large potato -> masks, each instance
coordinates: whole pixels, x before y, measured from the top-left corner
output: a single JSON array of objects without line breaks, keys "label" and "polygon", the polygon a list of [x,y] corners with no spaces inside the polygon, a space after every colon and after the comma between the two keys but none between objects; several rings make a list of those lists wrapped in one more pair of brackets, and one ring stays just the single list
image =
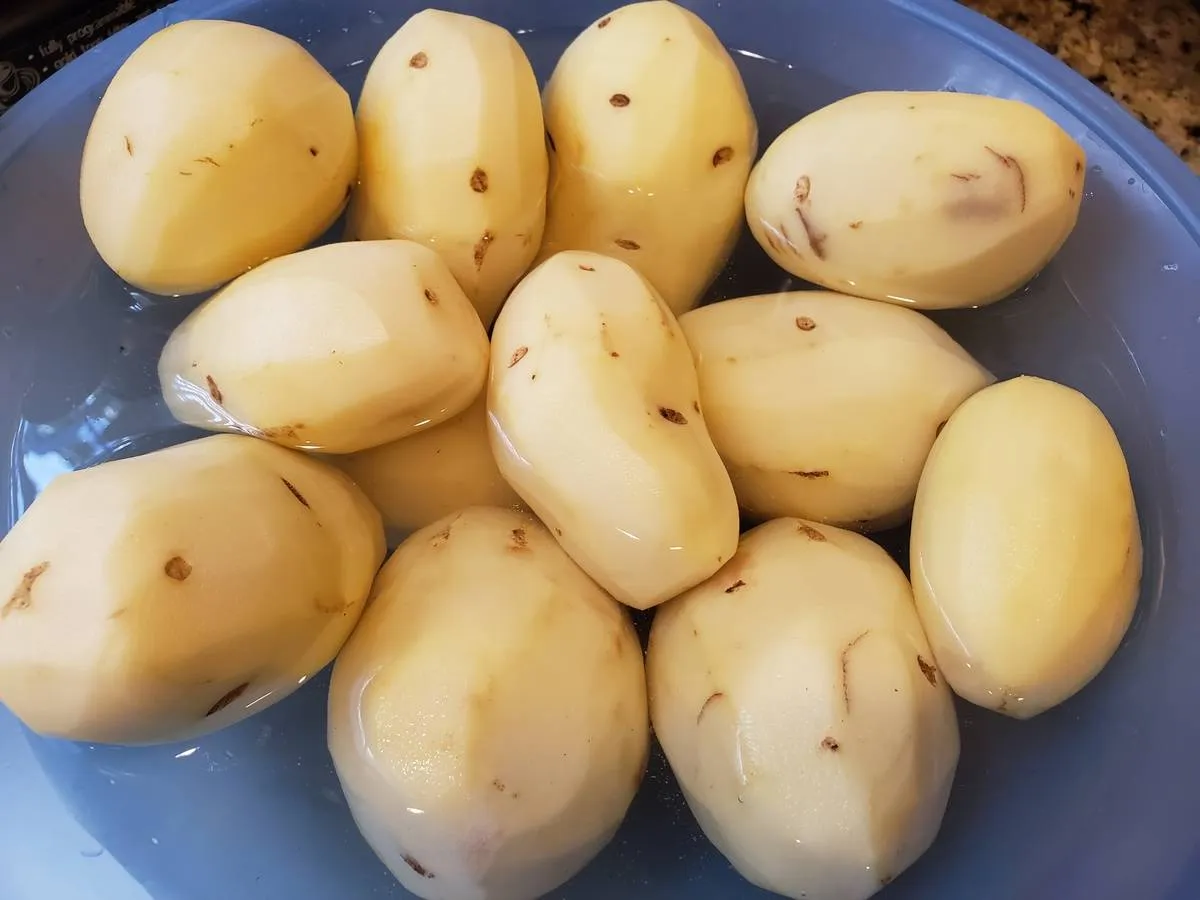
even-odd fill
[{"label": "large potato", "polygon": [[690,10],[668,0],[653,0],[625,6],[600,19],[574,40],[560,59],[545,91],[546,126],[552,150],[548,216],[540,260],[563,250],[590,250],[615,256],[638,268],[677,314],[693,307],[724,264],[741,230],[743,190],[758,147],[756,122],[738,70],[712,30]]},{"label": "large potato", "polygon": [[754,517],[799,516],[857,529],[889,528],[908,518],[922,467],[939,428],[962,401],[994,379],[935,323],[913,310],[827,292],[810,291],[739,298],[696,309],[679,318],[697,364],[701,401],[712,438],[727,467],[741,506]]},{"label": "large potato", "polygon": [[39,734],[91,742],[135,744],[182,740],[230,725],[281,700],[332,660],[358,620],[385,549],[379,515],[346,476],[317,461],[266,442],[224,434],[62,476],[41,493],[0,546],[0,701]]},{"label": "large potato", "polygon": [[142,289],[163,294],[185,294],[213,288],[270,258],[301,249],[328,228],[340,214],[354,182],[357,164],[356,134],[350,98],[337,82],[297,42],[256,26],[216,20],[190,20],[173,25],[148,38],[118,70],[97,108],[83,151],[80,186],[83,221],[101,257],[124,279]]},{"label": "large potato", "polygon": [[248,433],[291,447],[345,454],[396,440],[461,413],[484,388],[489,342],[477,314],[443,262],[434,251],[413,242],[396,240],[330,244],[276,259],[239,278],[198,307],[172,332],[159,360],[159,378],[166,403],[179,421],[202,428]]},{"label": "large potato", "polygon": [[1064,130],[1037,109],[1018,101],[954,92],[867,92],[838,101],[800,120],[773,142],[752,171],[744,200],[751,231],[772,259],[791,274],[832,289],[921,308],[967,307],[986,304],[1004,297],[1036,274],[1057,252],[1073,228],[1080,208],[1086,153]]},{"label": "large potato", "polygon": [[508,293],[533,260],[541,241],[545,219],[548,162],[538,84],[530,63],[512,35],[499,26],[471,16],[427,8],[409,19],[384,46],[369,69],[357,110],[360,145],[359,186],[351,203],[348,235],[362,239],[403,237],[428,244],[441,254],[488,325]]},{"label": "large potato", "polygon": [[929,456],[916,499],[911,538],[912,577],[918,611],[951,688],[967,700],[1017,718],[1029,718],[1069,698],[1091,680],[1113,655],[1128,627],[1137,601],[1142,568],[1142,545],[1134,497],[1124,455],[1109,422],[1087,398],[1070,388],[1037,378],[1021,377],[987,388],[968,400],[951,418]]},{"label": "large potato", "polygon": [[455,511],[472,506],[517,507],[522,502],[499,472],[489,443],[485,392],[481,392],[476,401],[465,411],[452,419],[411,436],[354,454],[334,457],[330,460],[350,475],[379,510],[392,537],[401,538]]},{"label": "large potato", "polygon": [[410,537],[383,568],[364,619],[334,666],[329,709],[329,741],[334,763],[356,822],[370,844],[407,890],[427,900],[531,900],[553,890],[577,872],[608,843],[623,818],[644,774],[649,737],[642,651],[627,615],[566,556],[544,527],[531,516],[510,510],[473,508],[445,518]]},{"label": "large potato", "polygon": [[905,576],[881,548],[854,533],[797,519],[778,519],[747,532],[734,559],[709,580],[660,609],[653,624],[647,662],[652,724],[687,800],[707,836],[743,876],[759,886],[791,898],[814,900],[860,900],[873,894],[916,860],[935,839],[947,803],[960,749],[953,701],[923,634]]},{"label": "large potato", "polygon": [[488,402],[493,450],[502,475],[553,532],[573,559],[618,600],[644,610],[707,578],[734,554],[738,537],[738,509],[730,481],[708,433],[699,401],[696,375],[688,347],[673,315],[652,287],[628,264],[599,254],[567,251],[553,256],[528,275],[515,289],[495,325]]}]

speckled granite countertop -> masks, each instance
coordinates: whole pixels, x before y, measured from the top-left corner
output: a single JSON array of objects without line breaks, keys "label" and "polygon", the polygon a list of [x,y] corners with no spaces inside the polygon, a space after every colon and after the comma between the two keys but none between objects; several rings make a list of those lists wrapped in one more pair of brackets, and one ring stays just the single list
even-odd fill
[{"label": "speckled granite countertop", "polygon": [[967,5],[1004,24],[1063,60],[1098,86],[1112,94],[1200,173],[1200,5],[1192,0],[962,0]]}]

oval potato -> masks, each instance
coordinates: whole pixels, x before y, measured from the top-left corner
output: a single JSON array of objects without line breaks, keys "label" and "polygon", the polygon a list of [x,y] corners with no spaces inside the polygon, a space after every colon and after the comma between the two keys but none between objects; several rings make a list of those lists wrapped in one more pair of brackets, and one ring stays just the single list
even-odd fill
[{"label": "oval potato", "polygon": [[495,324],[488,401],[492,447],[501,473],[583,569],[618,600],[637,608],[649,608],[704,580],[731,557],[737,546],[739,524],[736,497],[701,414],[696,376],[688,346],[670,310],[646,280],[624,262],[597,254],[569,251],[555,255],[531,272],[515,289]]},{"label": "oval potato", "polygon": [[806,900],[863,900],[912,864],[934,841],[946,808],[959,754],[959,736],[952,699],[922,632],[904,574],[882,549],[858,534],[797,519],[776,519],[745,534],[735,558],[713,577],[657,611],[652,628],[647,665],[653,727],[690,806],[707,836],[745,878],[768,891]]},{"label": "oval potato", "polygon": [[746,215],[755,238],[773,260],[791,274],[834,290],[926,309],[983,305],[1003,298],[1034,276],[1056,253],[1075,226],[1080,206],[1086,161],[1084,150],[1046,114],[1022,102],[957,92],[865,92],[836,102],[798,121],[771,144],[753,170],[745,195]]},{"label": "oval potato", "polygon": [[510,510],[471,507],[413,534],[384,565],[365,617],[335,665],[330,692],[329,741],[334,763],[356,822],[371,846],[407,890],[428,900],[524,900],[544,896],[575,874],[611,840],[640,784],[648,758],[649,732],[641,646],[625,611],[580,571],[534,517]]},{"label": "oval potato", "polygon": [[533,260],[543,236],[548,163],[538,82],[523,49],[506,29],[475,17],[429,8],[411,17],[382,48],[370,67],[357,109],[360,155],[359,186],[351,202],[347,236],[360,239],[405,238],[425,243],[440,253],[488,326],[508,293]]},{"label": "oval potato", "polygon": [[481,393],[469,408],[452,419],[408,437],[354,454],[330,457],[330,461],[351,476],[381,513],[392,537],[400,539],[458,510],[473,506],[520,507],[522,501],[500,474],[489,443],[485,391]]},{"label": "oval potato", "polygon": [[118,70],[100,102],[87,135],[81,164],[80,197],[84,224],[100,256],[122,278],[141,289],[161,294],[186,294],[211,289],[267,260],[303,248],[329,228],[340,214],[355,182],[358,145],[349,95],[302,46],[289,38],[249,24],[215,20],[189,20],[166,27],[143,42]]},{"label": "oval potato", "polygon": [[411,435],[462,412],[482,390],[487,376],[488,338],[475,311],[437,253],[417,243],[397,240],[330,244],[276,259],[237,279],[193,311],[172,333],[159,360],[159,379],[166,403],[178,420],[197,427],[247,433],[291,447],[338,453],[354,452]]},{"label": "oval potato", "polygon": [[625,5],[600,19],[574,40],[561,57],[545,90],[545,117],[552,150],[547,226],[539,261],[563,250],[588,250],[615,256],[639,269],[677,314],[694,307],[731,252],[742,227],[742,196],[757,149],[757,125],[738,69],[710,27],[684,6],[664,0]]},{"label": "oval potato", "polygon": [[60,476],[40,494],[0,545],[0,700],[30,728],[43,735],[97,743],[143,744],[183,740],[226,727],[283,699],[332,660],[357,622],[385,550],[380,516],[347,477],[318,461],[247,436],[220,435]]},{"label": "oval potato", "polygon": [[757,519],[796,516],[862,530],[889,528],[908,518],[923,464],[939,428],[963,400],[995,379],[935,323],[913,310],[823,291],[807,291],[738,298],[702,307],[679,318],[696,362],[701,402],[712,438],[729,471],[741,507]]},{"label": "oval potato", "polygon": [[935,444],[922,475],[914,510],[910,555],[917,608],[945,676],[955,691],[967,700],[1017,718],[1029,718],[1069,698],[1087,684],[1111,658],[1130,624],[1140,589],[1142,546],[1137,513],[1125,458],[1113,430],[1099,409],[1076,390],[1039,378],[1021,377],[985,389],[966,402],[952,417]]}]

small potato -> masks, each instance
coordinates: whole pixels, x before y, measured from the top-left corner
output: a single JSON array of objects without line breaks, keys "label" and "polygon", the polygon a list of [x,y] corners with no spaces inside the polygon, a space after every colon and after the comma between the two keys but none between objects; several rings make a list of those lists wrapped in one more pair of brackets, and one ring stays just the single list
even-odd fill
[{"label": "small potato", "polygon": [[701,415],[695,370],[685,339],[669,309],[647,281],[625,262],[593,253],[568,251],[555,255],[528,275],[512,293],[495,326],[488,400],[492,446],[501,473],[583,569],[617,599],[640,610],[654,606],[705,579],[731,557],[737,546],[739,524],[736,497]]},{"label": "small potato", "polygon": [[547,226],[539,261],[563,250],[588,250],[615,256],[634,266],[652,283],[676,315],[695,306],[732,251],[742,225],[742,197],[757,148],[757,125],[738,69],[712,30],[686,7],[664,0],[625,5],[600,19],[575,39],[561,57],[544,93],[546,125],[552,153]]},{"label": "small potato", "polygon": [[253,25],[215,20],[190,20],[170,26],[148,38],[119,69],[98,105],[83,151],[79,189],[84,224],[101,257],[118,275],[139,288],[161,294],[185,294],[211,289],[267,260],[303,248],[329,228],[341,213],[355,181],[357,145],[352,106],[346,92],[303,47],[290,39]]},{"label": "small potato", "polygon": [[451,515],[409,537],[382,569],[364,619],[334,666],[329,707],[329,746],[353,816],[369,844],[407,890],[427,900],[532,900],[554,890],[588,863],[612,839],[642,779],[648,755],[649,735],[642,650],[626,613],[568,558],[544,527],[531,516],[511,510],[476,507]]},{"label": "small potato", "polygon": [[797,519],[777,519],[746,533],[734,559],[710,579],[659,610],[653,623],[647,662],[652,724],[687,800],[707,836],[745,878],[765,889],[796,900],[861,900],[872,895],[913,863],[933,843],[946,808],[959,754],[959,736],[952,699],[923,634],[905,576],[882,549],[858,534]]},{"label": "small potato", "polygon": [[757,518],[797,516],[861,530],[893,527],[908,518],[922,468],[938,429],[962,401],[994,379],[935,323],[913,310],[818,290],[739,298],[703,307],[680,317],[680,325],[692,349],[699,378],[701,402],[713,441],[725,462],[742,508]]},{"label": "small potato", "polygon": [[1054,256],[1074,227],[1080,207],[1086,157],[1082,148],[1052,120],[1033,107],[1017,101],[956,92],[866,92],[838,101],[798,121],[771,144],[751,174],[744,201],[751,232],[773,260],[791,274],[831,289],[925,309],[978,306],[999,300],[1029,280]]},{"label": "small potato", "polygon": [[489,442],[485,391],[466,411],[451,419],[409,437],[354,454],[334,457],[329,460],[351,476],[379,510],[393,538],[400,539],[458,510],[471,506],[520,507],[521,500],[499,473]]},{"label": "small potato", "polygon": [[987,388],[970,399],[952,416],[929,456],[916,499],[911,538],[912,577],[918,611],[949,684],[964,699],[1019,719],[1027,719],[1065,700],[1085,686],[1111,658],[1131,622],[1139,591],[1142,568],[1142,541],[1127,465],[1116,435],[1100,410],[1074,389],[1037,378],[1021,377]]},{"label": "small potato", "polygon": [[198,307],[172,332],[159,361],[160,383],[166,403],[178,420],[196,427],[246,433],[295,448],[347,454],[396,440],[461,413],[481,392],[487,376],[488,338],[474,309],[438,255],[420,244],[398,240],[329,244],[271,261],[238,279]]},{"label": "small potato", "polygon": [[519,44],[507,30],[475,17],[428,8],[410,18],[384,46],[371,65],[357,109],[360,155],[359,186],[350,205],[348,236],[361,239],[404,238],[419,241],[439,251],[486,323],[490,325],[509,291],[531,263],[541,242],[545,220],[548,163],[537,77]]},{"label": "small potato", "polygon": [[346,476],[317,461],[266,442],[224,434],[59,476],[35,501],[0,544],[0,700],[30,728],[44,735],[96,743],[143,744],[189,739],[230,725],[283,699],[332,660],[357,622],[385,550],[380,516]]}]

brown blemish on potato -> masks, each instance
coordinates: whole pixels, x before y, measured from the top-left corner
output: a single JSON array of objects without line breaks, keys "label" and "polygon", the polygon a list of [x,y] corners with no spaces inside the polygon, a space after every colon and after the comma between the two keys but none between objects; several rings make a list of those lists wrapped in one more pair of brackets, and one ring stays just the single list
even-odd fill
[{"label": "brown blemish on potato", "polygon": [[979,174],[971,172],[967,172],[965,173],[950,173],[951,177],[960,181],[967,182],[977,180],[981,177]]},{"label": "brown blemish on potato", "polygon": [[724,593],[731,594],[737,591],[746,585],[745,581],[741,579],[737,579],[734,583],[724,590]]},{"label": "brown blemish on potato", "polygon": [[124,143],[125,149],[128,155],[132,157],[134,154],[133,144],[130,137],[126,135],[124,138]]},{"label": "brown blemish on potato", "polygon": [[830,473],[829,470],[795,470],[788,473],[807,479],[817,479],[829,477]]},{"label": "brown blemish on potato", "polygon": [[489,247],[495,237],[490,230],[485,230],[474,246],[473,251],[473,257],[476,271],[481,270],[486,255]]},{"label": "brown blemish on potato", "polygon": [[795,326],[802,331],[811,331],[816,328],[816,324],[814,320],[806,316],[800,316],[795,319]]},{"label": "brown blemish on potato", "polygon": [[511,356],[507,367],[511,368],[514,366],[524,358],[528,351],[528,346],[521,346],[516,349]]},{"label": "brown blemish on potato", "polygon": [[223,395],[214,379],[211,375],[206,375],[205,378],[208,392],[212,400],[218,404],[223,404]]},{"label": "brown blemish on potato", "polygon": [[817,529],[805,523],[799,523],[797,526],[797,531],[807,536],[810,540],[818,542],[825,542],[827,539],[823,533]]},{"label": "brown blemish on potato", "polygon": [[220,164],[215,159],[210,156],[200,157],[192,161],[202,164],[209,165],[215,167],[220,167]]},{"label": "brown blemish on potato", "polygon": [[110,620],[115,620],[121,618],[128,612],[128,608],[122,607],[109,615],[108,618]]},{"label": "brown blemish on potato", "polygon": [[727,356],[724,361],[728,364],[736,364],[738,361],[737,357]]},{"label": "brown blemish on potato", "polygon": [[795,184],[793,195],[796,205],[802,204],[808,201],[811,191],[811,181],[810,177],[806,175],[799,176]]},{"label": "brown blemish on potato", "polygon": [[660,416],[667,421],[679,425],[686,425],[687,421],[686,417],[678,411],[661,405],[658,410]]},{"label": "brown blemish on potato", "polygon": [[186,560],[179,556],[174,556],[165,563],[164,568],[164,573],[170,578],[177,581],[184,581],[189,577],[192,571],[192,567]]},{"label": "brown blemish on potato", "polygon": [[608,26],[611,21],[611,16],[606,16],[597,22],[597,29],[603,29]]},{"label": "brown blemish on potato", "polygon": [[618,351],[613,350],[609,352],[609,356],[612,358],[619,358],[620,355]]},{"label": "brown blemish on potato", "polygon": [[1075,170],[1076,174],[1082,172],[1083,166],[1081,161],[1076,160],[1075,165]]},{"label": "brown blemish on potato", "polygon": [[1073,199],[1076,197],[1076,193],[1075,189],[1069,187],[1068,192],[1069,198]]},{"label": "brown blemish on potato", "polygon": [[856,230],[862,227],[863,221],[861,220],[857,220],[849,223],[849,228]]},{"label": "brown blemish on potato", "polygon": [[519,527],[511,530],[510,548],[516,551],[524,551],[528,549],[528,539],[526,529]]},{"label": "brown blemish on potato", "polygon": [[986,145],[985,149],[990,153],[1007,169],[1014,171],[1020,200],[1020,212],[1024,213],[1026,206],[1026,186],[1023,168],[1016,158],[1010,155],[1005,155]]},{"label": "brown blemish on potato", "polygon": [[840,744],[833,736],[826,736],[822,741],[820,745],[822,748],[834,752],[838,752],[840,749]]},{"label": "brown blemish on potato", "polygon": [[249,687],[249,683],[243,683],[225,694],[212,705],[205,714],[205,718],[213,716],[226,708],[242,696]]},{"label": "brown blemish on potato", "polygon": [[436,875],[429,871],[410,855],[403,855],[404,862],[420,877],[427,879],[433,879]]},{"label": "brown blemish on potato", "polygon": [[712,163],[713,168],[718,167],[730,161],[733,156],[733,151],[732,147],[727,145],[720,148],[713,154]]},{"label": "brown blemish on potato", "polygon": [[853,649],[869,632],[869,630],[864,631],[851,641],[843,648],[840,661],[841,665],[842,691],[844,707],[848,715],[850,713],[851,703],[848,681],[848,670],[849,654]]},{"label": "brown blemish on potato", "polygon": [[700,404],[698,400],[692,402],[692,406],[694,410],[697,414],[701,414],[701,409]]},{"label": "brown blemish on potato", "polygon": [[538,373],[535,371],[531,373],[530,378],[531,381],[535,381]]},{"label": "brown blemish on potato", "polygon": [[486,172],[481,168],[476,167],[473,172],[470,179],[470,185],[472,190],[477,193],[485,193],[488,189],[488,177]]},{"label": "brown blemish on potato", "polygon": [[640,244],[632,240],[620,238],[613,242],[619,247],[626,250],[635,251],[641,249]]},{"label": "brown blemish on potato", "polygon": [[259,431],[259,436],[269,439],[273,439],[298,440],[298,431],[304,428],[303,422],[289,425],[272,426]]},{"label": "brown blemish on potato", "polygon": [[610,104],[614,107],[620,108],[627,107],[630,103],[630,98],[625,93],[614,93],[609,99]]},{"label": "brown blemish on potato", "polygon": [[884,875],[879,878],[880,887],[886,887],[894,880],[894,876],[890,875]]},{"label": "brown blemish on potato", "polygon": [[808,244],[815,256],[820,260],[825,260],[825,251],[824,246],[827,236],[819,232],[811,222],[809,215],[805,210],[811,195],[811,178],[806,175],[800,175],[797,180],[794,189],[793,195],[795,203],[795,211],[804,229]]},{"label": "brown blemish on potato", "polygon": [[936,687],[938,683],[936,667],[918,654],[917,659],[917,663],[920,670],[930,685]]},{"label": "brown blemish on potato", "polygon": [[280,479],[291,494],[305,507],[311,509],[311,507],[308,501],[288,479],[281,477]]},{"label": "brown blemish on potato", "polygon": [[262,123],[265,120],[261,117],[257,117],[250,122],[250,127],[254,127]]},{"label": "brown blemish on potato", "polygon": [[427,301],[432,305],[438,305],[439,300],[435,292],[430,289],[424,289],[424,295]]},{"label": "brown blemish on potato", "polygon": [[704,703],[697,714],[696,723],[699,724],[707,711],[711,704],[724,698],[723,692],[718,691],[711,694]]},{"label": "brown blemish on potato", "polygon": [[498,779],[494,779],[492,783],[493,788],[499,792],[503,793],[507,790],[506,786],[503,782]]},{"label": "brown blemish on potato", "polygon": [[451,534],[451,524],[447,526],[432,536],[431,541],[431,546],[436,549],[448,542]]},{"label": "brown blemish on potato", "polygon": [[193,173],[189,171],[181,170],[179,170],[178,174],[182,176],[188,176],[190,177]]},{"label": "brown blemish on potato", "polygon": [[21,581],[3,608],[0,608],[0,620],[6,617],[11,613],[29,608],[32,602],[31,594],[33,585],[50,566],[49,561],[44,561],[28,569],[22,577]]},{"label": "brown blemish on potato", "polygon": [[424,69],[428,64],[428,55],[423,51],[418,51],[409,59],[409,67],[417,69]]},{"label": "brown blemish on potato", "polygon": [[593,272],[595,271],[594,267],[587,265],[583,264],[579,264],[578,267],[581,270],[589,272]]}]

